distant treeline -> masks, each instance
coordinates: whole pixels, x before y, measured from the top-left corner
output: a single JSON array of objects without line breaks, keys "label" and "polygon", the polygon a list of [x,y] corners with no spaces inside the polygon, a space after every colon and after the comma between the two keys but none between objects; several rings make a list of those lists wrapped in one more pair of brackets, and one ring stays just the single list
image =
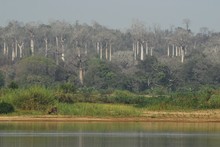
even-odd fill
[{"label": "distant treeline", "polygon": [[14,84],[20,87],[27,87],[31,85],[42,85],[48,87],[54,87],[66,83],[70,83],[77,87],[84,87],[101,90],[109,90],[118,89],[136,92],[148,93],[154,91],[165,93],[172,91],[195,91],[205,86],[216,87],[220,86],[220,33],[216,32],[211,32],[206,28],[202,28],[200,32],[196,34],[190,31],[190,26],[184,27],[179,27],[163,30],[159,26],[148,27],[138,21],[134,22],[128,30],[122,31],[108,28],[95,22],[91,25],[75,23],[75,25],[60,21],[55,21],[48,24],[43,24],[29,23],[25,24],[15,21],[10,21],[6,27],[0,27],[0,87],[7,87]]}]

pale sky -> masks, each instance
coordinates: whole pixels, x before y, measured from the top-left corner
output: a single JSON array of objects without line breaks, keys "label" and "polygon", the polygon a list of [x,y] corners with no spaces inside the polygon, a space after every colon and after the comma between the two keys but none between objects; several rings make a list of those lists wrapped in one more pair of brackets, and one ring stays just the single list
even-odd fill
[{"label": "pale sky", "polygon": [[102,25],[115,29],[126,29],[130,27],[132,23],[132,20],[137,19],[143,22],[148,26],[159,25],[163,29],[169,29],[172,25],[176,27],[180,26],[184,27],[182,19],[189,18],[191,21],[190,29],[194,32],[198,32],[201,27],[208,27],[210,30],[220,32],[220,0],[0,0],[0,26],[5,26],[9,21],[14,20],[20,21],[25,23],[29,22],[33,22],[47,23],[54,20],[63,20],[73,24],[77,20],[81,23],[85,23],[90,24],[94,21],[96,21]]}]

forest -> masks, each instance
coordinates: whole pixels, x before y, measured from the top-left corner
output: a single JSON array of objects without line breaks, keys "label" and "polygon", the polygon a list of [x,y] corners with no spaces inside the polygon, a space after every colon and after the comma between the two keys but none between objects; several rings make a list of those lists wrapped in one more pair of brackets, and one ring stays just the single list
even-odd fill
[{"label": "forest", "polygon": [[[71,102],[77,101],[88,102],[95,101],[108,103],[145,104],[139,95],[171,95],[175,93],[189,94],[192,99],[198,95],[203,91],[207,102],[213,95],[217,95],[219,104],[216,108],[220,106],[219,90],[220,84],[220,33],[211,31],[207,28],[201,28],[199,33],[193,33],[190,29],[190,19],[184,19],[182,27],[171,27],[165,30],[161,29],[159,25],[147,26],[142,22],[138,20],[133,21],[130,28],[123,31],[103,26],[97,22],[93,22],[91,25],[85,24],[80,24],[77,20],[73,25],[64,21],[54,21],[47,24],[40,24],[35,22],[25,23],[14,21],[10,21],[6,27],[0,27],[0,84],[1,90],[0,97],[5,96],[7,89],[27,89],[31,87],[42,89],[56,89],[56,91],[63,91],[58,94],[58,101]],[[92,97],[92,93],[96,93],[96,98],[83,99],[86,97]],[[123,97],[131,97],[135,99],[123,99]],[[67,96],[68,93],[74,93],[74,96]],[[116,98],[121,95],[123,95],[121,100]],[[83,94],[74,99],[78,94]],[[116,96],[112,99],[112,94]],[[215,100],[212,104],[216,104]],[[84,96],[89,93],[89,96]],[[194,104],[198,106],[196,102]]]}]

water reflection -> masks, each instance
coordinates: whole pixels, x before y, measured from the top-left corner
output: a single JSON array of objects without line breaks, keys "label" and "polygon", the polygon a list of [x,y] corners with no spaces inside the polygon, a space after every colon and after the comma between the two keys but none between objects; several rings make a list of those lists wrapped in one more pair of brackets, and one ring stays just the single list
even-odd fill
[{"label": "water reflection", "polygon": [[202,123],[204,124],[186,123],[49,123],[43,122],[45,123],[0,123],[0,147],[124,147],[171,147],[195,147],[220,146],[220,126],[216,123]]}]

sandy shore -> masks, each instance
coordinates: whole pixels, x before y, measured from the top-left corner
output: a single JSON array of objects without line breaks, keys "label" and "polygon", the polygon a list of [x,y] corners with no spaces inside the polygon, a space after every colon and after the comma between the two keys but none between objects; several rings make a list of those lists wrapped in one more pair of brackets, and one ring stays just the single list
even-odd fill
[{"label": "sandy shore", "polygon": [[80,117],[76,116],[56,115],[46,115],[26,116],[9,116],[3,115],[5,116],[0,116],[0,121],[48,121],[57,122],[55,121],[64,122],[152,122],[202,122],[213,122],[220,123],[220,110],[204,110],[200,111],[191,111],[183,112],[163,111],[146,111],[139,117],[127,117],[123,118],[103,117]]}]

